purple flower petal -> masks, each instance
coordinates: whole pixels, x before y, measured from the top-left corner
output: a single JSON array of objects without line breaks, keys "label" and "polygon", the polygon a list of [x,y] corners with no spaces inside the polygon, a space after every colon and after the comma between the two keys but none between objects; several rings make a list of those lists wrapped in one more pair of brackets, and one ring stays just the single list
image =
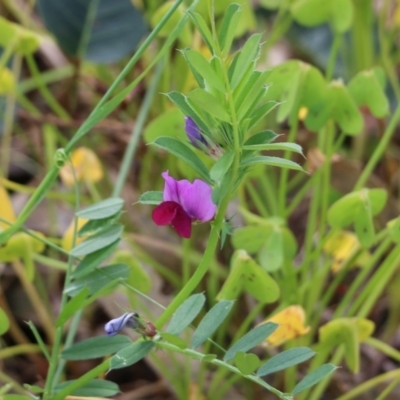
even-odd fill
[{"label": "purple flower petal", "polygon": [[203,222],[207,222],[214,218],[217,207],[212,201],[212,190],[209,185],[201,180],[196,179],[193,184],[183,185],[179,192],[180,203],[185,211],[193,218]]},{"label": "purple flower petal", "polygon": [[153,211],[152,216],[154,222],[159,226],[171,224],[177,233],[182,237],[186,238],[190,238],[191,234],[191,229],[192,219],[185,211],[180,204],[172,201],[165,201],[157,206]]},{"label": "purple flower petal", "polygon": [[207,141],[206,141],[201,132],[200,128],[191,117],[186,116],[185,119],[185,130],[188,137],[193,146],[197,148],[201,149],[201,146],[198,144],[201,143],[207,147],[208,145]]},{"label": "purple flower petal", "polygon": [[165,181],[163,196],[163,201],[172,201],[181,204],[180,194],[184,187],[191,184],[188,180],[182,180],[176,181],[173,177],[169,176],[169,172],[167,171],[161,174]]},{"label": "purple flower petal", "polygon": [[113,336],[117,334],[125,327],[130,327],[134,329],[136,329],[139,327],[139,323],[137,322],[135,318],[138,317],[138,313],[126,313],[121,316],[117,318],[111,320],[106,324],[105,324],[104,328],[108,336]]}]

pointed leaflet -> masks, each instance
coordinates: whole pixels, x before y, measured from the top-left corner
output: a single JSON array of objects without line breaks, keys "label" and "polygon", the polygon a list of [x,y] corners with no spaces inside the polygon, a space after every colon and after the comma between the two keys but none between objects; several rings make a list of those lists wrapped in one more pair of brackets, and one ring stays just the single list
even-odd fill
[{"label": "pointed leaflet", "polygon": [[235,343],[226,353],[223,359],[224,361],[228,361],[235,357],[236,353],[240,351],[246,352],[256,346],[262,342],[278,328],[277,324],[271,322],[258,326],[249,332]]},{"label": "pointed leaflet", "polygon": [[204,317],[199,324],[192,338],[191,344],[190,348],[194,349],[198,347],[202,344],[209,338],[210,338],[220,325],[225,319],[229,313],[234,303],[233,301],[228,301],[224,300],[216,304]]},{"label": "pointed leaflet", "polygon": [[303,391],[313,386],[333,372],[337,367],[332,364],[324,364],[315,370],[300,381],[295,387],[291,394],[294,396]]},{"label": "pointed leaflet", "polygon": [[235,65],[231,80],[231,88],[234,89],[238,85],[250,66],[252,64],[253,64],[258,56],[260,47],[261,34],[254,34],[248,39],[243,47],[240,52]]},{"label": "pointed leaflet", "polygon": [[114,242],[120,238],[124,228],[124,226],[120,224],[116,224],[101,232],[90,237],[83,242],[79,244],[71,250],[70,254],[75,257],[83,256],[89,254],[93,253],[109,245]]},{"label": "pointed leaflet", "polygon": [[211,33],[206,23],[201,15],[195,12],[189,12],[189,14],[197,28],[202,37],[204,41],[207,45],[211,53],[213,53],[216,46],[215,42]]},{"label": "pointed leaflet", "polygon": [[291,151],[299,154],[303,154],[302,147],[299,145],[295,143],[291,143],[281,142],[282,143],[262,144],[248,145],[244,145],[243,148],[245,150],[249,150],[264,151],[262,150],[270,151],[274,150]]},{"label": "pointed leaflet", "polygon": [[[94,379],[77,389],[70,393],[71,397],[67,396],[70,398],[77,396],[79,399],[86,398],[95,398],[102,397],[100,398],[110,397],[120,393],[119,386],[115,383],[110,381],[98,379]],[[54,389],[55,393],[56,393],[67,387],[77,380],[71,380],[60,383]]]},{"label": "pointed leaflet", "polygon": [[224,54],[228,54],[232,43],[240,16],[241,12],[239,4],[231,3],[226,10],[219,32],[218,39],[221,49]]},{"label": "pointed leaflet", "polygon": [[56,328],[62,327],[64,323],[84,305],[84,301],[88,295],[89,293],[89,288],[85,288],[75,296],[69,300],[67,304],[63,308],[57,319],[56,324]]},{"label": "pointed leaflet", "polygon": [[185,162],[189,165],[198,173],[201,178],[210,183],[210,179],[207,167],[205,165],[201,160],[194,152],[194,151],[185,144],[173,138],[167,137],[159,137],[153,143],[154,145],[167,151],[179,158]]},{"label": "pointed leaflet", "polygon": [[296,365],[309,359],[315,355],[315,352],[310,349],[306,347],[300,347],[291,349],[278,354],[270,359],[260,367],[256,374],[259,376],[263,376],[268,375],[275,372],[283,370],[292,366]]},{"label": "pointed leaflet", "polygon": [[92,220],[102,219],[110,217],[118,213],[122,209],[124,202],[124,200],[120,198],[109,198],[93,205],[83,210],[79,211],[76,215],[81,218]]},{"label": "pointed leaflet", "polygon": [[[100,234],[98,233],[103,232],[109,228],[113,225],[118,221],[120,217],[122,212],[118,212],[118,213],[109,217],[104,218],[100,219],[90,220],[86,222],[84,226],[79,229],[78,233],[78,237],[84,237],[95,234]],[[79,220],[78,222],[78,228],[79,226]]]},{"label": "pointed leaflet", "polygon": [[210,176],[213,181],[217,182],[221,182],[222,179],[228,171],[233,161],[234,157],[234,152],[230,151],[226,153],[219,159],[217,161],[213,166],[210,171]]},{"label": "pointed leaflet", "polygon": [[130,345],[132,342],[127,336],[121,335],[111,337],[101,336],[92,338],[79,342],[64,350],[61,354],[61,358],[68,360],[79,360],[92,359],[104,357],[117,352]]},{"label": "pointed leaflet", "polygon": [[97,269],[81,278],[72,282],[66,286],[64,292],[70,296],[74,296],[86,287],[89,289],[91,294],[93,294],[101,290],[106,286],[110,284],[114,280],[116,285],[120,281],[129,277],[130,271],[129,266],[122,264],[116,264],[105,267]]},{"label": "pointed leaflet", "polygon": [[247,158],[241,162],[240,166],[244,167],[253,165],[262,164],[284,168],[292,169],[296,170],[303,171],[303,168],[298,164],[290,160],[285,159],[277,157],[265,156],[257,156],[255,157]]},{"label": "pointed leaflet", "polygon": [[135,364],[147,355],[156,344],[152,341],[138,341],[125,348],[121,350],[111,358],[110,363],[110,370],[122,368]]},{"label": "pointed leaflet", "polygon": [[167,329],[167,333],[178,335],[188,326],[189,326],[194,319],[198,314],[203,306],[205,302],[205,297],[203,293],[193,295],[186,300],[181,305],[174,314],[169,325]]}]

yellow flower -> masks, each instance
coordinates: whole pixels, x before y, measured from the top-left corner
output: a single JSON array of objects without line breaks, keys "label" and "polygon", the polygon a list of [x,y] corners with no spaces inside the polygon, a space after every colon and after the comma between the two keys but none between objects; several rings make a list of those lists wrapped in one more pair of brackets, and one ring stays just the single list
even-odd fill
[{"label": "yellow flower", "polygon": [[305,326],[305,311],[301,306],[297,305],[293,305],[286,308],[281,311],[272,317],[264,321],[263,324],[269,322],[274,322],[280,325],[279,326],[274,333],[269,336],[266,340],[267,344],[274,346],[278,346],[290,340],[304,335],[308,333],[310,329],[309,327]]},{"label": "yellow flower", "polygon": [[103,170],[100,162],[97,156],[93,151],[89,149],[84,147],[80,147],[72,152],[71,159],[72,167],[70,163],[65,165],[60,169],[60,175],[63,182],[66,186],[73,186],[74,182],[74,176],[72,168],[74,168],[76,177],[78,181],[89,181],[94,183],[100,181],[103,177]]}]

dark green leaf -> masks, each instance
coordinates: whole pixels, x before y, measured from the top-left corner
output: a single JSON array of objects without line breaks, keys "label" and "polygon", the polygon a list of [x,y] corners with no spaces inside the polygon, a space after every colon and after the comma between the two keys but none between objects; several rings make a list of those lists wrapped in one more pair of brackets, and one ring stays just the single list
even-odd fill
[{"label": "dark green leaf", "polygon": [[110,370],[122,368],[135,364],[147,355],[151,351],[155,344],[153,341],[140,341],[136,342],[125,348],[120,351],[111,358],[110,365]]},{"label": "dark green leaf", "polygon": [[208,182],[210,182],[210,179],[208,169],[198,156],[196,155],[192,149],[185,144],[173,138],[167,137],[159,137],[153,144],[160,148],[165,150],[179,158],[185,162],[193,168],[202,178]]},{"label": "dark green leaf", "polygon": [[66,286],[65,293],[70,296],[74,296],[81,291],[85,287],[89,288],[91,295],[102,289],[113,281],[117,284],[118,282],[128,278],[130,273],[130,269],[129,266],[122,264],[116,264],[101,268],[100,268],[86,275],[78,280],[76,280]]},{"label": "dark green leaf", "polygon": [[120,238],[124,228],[122,224],[116,224],[101,232],[97,234],[90,237],[72,249],[70,253],[73,257],[78,257],[93,253],[113,243]]},{"label": "dark green leaf", "polygon": [[120,239],[118,239],[109,245],[94,252],[86,256],[78,265],[73,273],[73,278],[79,278],[91,272],[110,256],[118,246]]},{"label": "dark green leaf", "polygon": [[205,301],[205,297],[203,293],[199,293],[191,296],[181,304],[181,305],[174,314],[168,327],[167,332],[171,334],[178,335],[188,326],[189,326],[194,319],[198,314],[203,306]]},{"label": "dark green leaf", "polygon": [[228,361],[235,357],[236,353],[240,351],[245,352],[251,349],[256,346],[262,342],[267,338],[278,328],[278,324],[268,322],[268,323],[260,325],[255,328],[249,332],[235,343],[226,353],[223,359],[224,361]]},{"label": "dark green leaf", "polygon": [[163,200],[163,192],[159,191],[150,191],[143,193],[140,197],[137,203],[143,204],[156,205],[160,204]]},{"label": "dark green leaf", "polygon": [[259,376],[263,376],[271,374],[275,372],[283,370],[292,366],[296,365],[309,359],[315,355],[315,352],[310,349],[306,347],[300,347],[291,349],[278,354],[270,359],[260,367],[256,374]]},{"label": "dark green leaf", "polygon": [[295,387],[291,394],[294,396],[295,395],[313,386],[333,372],[337,368],[332,364],[324,364],[315,370],[300,381]]},{"label": "dark green leaf", "polygon": [[62,49],[69,55],[84,57],[94,62],[107,63],[116,62],[133,51],[145,33],[146,27],[144,20],[140,12],[135,8],[130,0],[119,0],[117,5],[107,0],[90,1],[70,0],[38,0],[39,10],[49,31],[55,36]]},{"label": "dark green leaf", "polygon": [[93,205],[83,210],[79,211],[76,215],[81,218],[91,220],[97,220],[107,218],[116,215],[122,208],[124,204],[124,200],[120,198],[110,198],[105,200],[104,200]]},{"label": "dark green leaf", "polygon": [[[71,396],[88,397],[110,397],[115,395],[120,392],[118,385],[116,383],[109,381],[97,379],[94,379],[78,389],[71,392]],[[70,381],[66,381],[59,384],[54,388],[56,393],[67,387],[76,380],[72,380]]]},{"label": "dark green leaf", "polygon": [[79,360],[92,359],[104,357],[118,352],[131,344],[132,342],[127,336],[121,335],[111,337],[105,336],[95,337],[79,342],[64,350],[61,354],[61,358],[68,360]]},{"label": "dark green leaf", "polygon": [[225,319],[229,313],[234,303],[233,301],[228,301],[224,300],[216,304],[204,317],[199,324],[192,338],[191,344],[191,348],[194,349],[198,347],[202,344],[209,338],[210,338],[220,325]]}]

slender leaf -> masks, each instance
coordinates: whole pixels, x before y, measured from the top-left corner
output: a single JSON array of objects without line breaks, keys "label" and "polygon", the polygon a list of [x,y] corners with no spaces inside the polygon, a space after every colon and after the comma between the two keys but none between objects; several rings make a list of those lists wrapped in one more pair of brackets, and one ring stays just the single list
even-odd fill
[{"label": "slender leaf", "polygon": [[121,335],[117,335],[112,337],[104,336],[94,337],[77,343],[66,349],[61,354],[61,358],[68,360],[80,360],[100,358],[113,354],[129,346],[132,342],[127,336]]},{"label": "slender leaf", "polygon": [[90,235],[97,234],[104,231],[109,228],[117,222],[121,215],[121,212],[120,212],[110,217],[107,217],[102,219],[90,220],[80,229],[79,228],[78,236],[80,237],[84,237]]},{"label": "slender leaf", "polygon": [[324,364],[315,370],[300,381],[295,387],[291,394],[296,395],[301,392],[313,386],[333,372],[337,367],[332,364]]},{"label": "slender leaf", "polygon": [[97,220],[107,218],[112,216],[118,213],[122,208],[124,204],[124,200],[120,198],[111,198],[104,200],[93,205],[83,210],[79,211],[76,215],[81,218],[91,220]]},{"label": "slender leaf", "polygon": [[215,48],[216,48],[216,45],[211,32],[206,23],[201,15],[195,12],[190,12],[189,14],[201,35],[204,41],[207,45],[210,51],[213,53]]},{"label": "slender leaf", "polygon": [[156,344],[152,341],[138,341],[125,348],[121,350],[111,358],[110,365],[110,369],[117,369],[126,367],[134,364],[139,361],[147,355]]},{"label": "slender leaf", "polygon": [[198,314],[203,306],[205,301],[205,297],[203,293],[199,293],[191,296],[181,304],[181,305],[174,314],[168,327],[167,332],[171,334],[178,335],[191,323]]},{"label": "slender leaf", "polygon": [[210,182],[210,179],[207,167],[205,165],[201,160],[194,152],[190,147],[176,139],[168,137],[159,137],[153,144],[160,148],[165,150],[179,158],[185,162],[193,168],[202,178],[208,182]]},{"label": "slender leaf", "polygon": [[242,167],[260,164],[264,164],[277,167],[284,168],[292,169],[296,170],[303,171],[303,168],[298,164],[290,160],[285,159],[277,157],[267,156],[256,156],[258,157],[247,158],[240,163]]},{"label": "slender leaf", "polygon": [[240,351],[246,352],[256,346],[262,342],[267,338],[278,328],[278,324],[268,322],[268,323],[260,325],[255,328],[249,332],[235,343],[226,353],[223,359],[224,361],[228,361],[235,357],[236,353]]},{"label": "slender leaf", "polygon": [[218,38],[220,45],[220,47],[225,54],[229,52],[235,33],[240,15],[240,6],[235,3],[231,3],[228,7],[225,13],[219,32]]},{"label": "slender leaf", "polygon": [[[106,380],[94,379],[78,389],[72,392],[70,396],[89,397],[109,397],[114,396],[120,392],[118,385],[116,383]],[[76,380],[69,380],[71,381],[66,381],[59,384],[54,388],[56,393],[67,387]]]},{"label": "slender leaf", "polygon": [[85,287],[89,288],[91,294],[95,293],[102,289],[114,280],[116,285],[120,281],[128,278],[130,273],[130,267],[124,264],[116,264],[105,267],[97,269],[81,278],[72,282],[66,286],[65,293],[70,296],[74,296],[81,291]]},{"label": "slender leaf", "polygon": [[198,347],[211,337],[225,319],[229,313],[234,303],[235,302],[225,300],[216,304],[205,316],[201,321],[198,326],[192,338],[191,344],[191,348],[194,349]]},{"label": "slender leaf", "polygon": [[255,150],[260,151],[265,150],[270,151],[275,150],[290,151],[295,152],[299,154],[303,154],[302,147],[299,145],[295,143],[289,143],[283,142],[283,143],[261,144],[248,145],[244,145],[243,148],[245,150]]},{"label": "slender leaf", "polygon": [[89,254],[93,253],[111,244],[120,238],[124,228],[122,224],[116,224],[103,231],[98,234],[92,236],[87,239],[83,242],[79,244],[71,250],[71,255],[75,257],[83,256]]},{"label": "slender leaf", "polygon": [[270,359],[260,367],[256,374],[259,376],[263,376],[268,375],[272,373],[286,369],[292,366],[296,365],[309,359],[315,355],[315,352],[310,349],[306,347],[297,347],[299,348],[290,349],[278,354]]},{"label": "slender leaf", "polygon": [[203,110],[207,112],[211,115],[218,119],[229,123],[231,122],[231,118],[229,114],[223,106],[216,97],[211,94],[203,89],[198,88],[188,94],[187,99],[188,97],[189,102],[195,106],[195,108]]},{"label": "slender leaf", "polygon": [[91,272],[110,256],[114,251],[117,247],[121,239],[120,238],[115,241],[107,246],[96,251],[86,256],[78,265],[73,273],[73,278],[80,278],[85,275]]},{"label": "slender leaf", "polygon": [[213,166],[210,171],[210,176],[212,180],[219,183],[228,171],[233,161],[234,157],[234,153],[231,151],[229,151],[222,156]]}]

